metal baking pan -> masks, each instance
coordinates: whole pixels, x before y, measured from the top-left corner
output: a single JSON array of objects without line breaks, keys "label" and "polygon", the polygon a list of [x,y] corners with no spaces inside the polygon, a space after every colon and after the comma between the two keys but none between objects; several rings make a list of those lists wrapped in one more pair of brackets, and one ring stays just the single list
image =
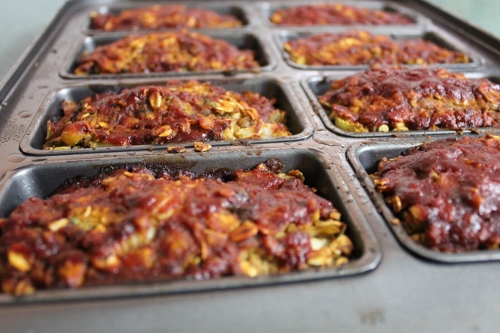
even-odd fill
[{"label": "metal baking pan", "polygon": [[[147,82],[111,85],[107,84],[92,84],[75,86],[59,89],[49,94],[37,113],[20,143],[21,150],[26,154],[39,155],[57,155],[120,151],[125,151],[153,149],[164,149],[169,145],[142,145],[122,147],[84,148],[68,150],[42,150],[46,134],[46,125],[48,120],[52,120],[62,115],[61,103],[64,99],[77,102],[95,93],[114,92],[135,86],[158,85],[164,85],[165,81]],[[276,99],[276,107],[286,112],[288,116],[287,125],[293,136],[273,139],[249,139],[238,141],[209,141],[212,146],[277,142],[287,142],[306,139],[313,133],[313,127],[305,114],[301,111],[301,107],[290,88],[283,82],[274,78],[227,79],[215,78],[211,80],[198,80],[202,82],[207,81],[214,85],[220,86],[226,89],[238,92],[247,91],[255,92],[269,99]],[[171,144],[177,146],[192,147],[193,141],[183,144]]]},{"label": "metal baking pan", "polygon": [[[312,271],[256,279],[231,277],[208,281],[176,281],[67,290],[42,291],[26,298],[0,294],[0,331],[48,333],[57,332],[189,332],[198,331],[221,332],[326,332],[334,330],[354,332],[451,332],[495,332],[500,324],[498,317],[498,262],[477,261],[473,264],[462,264],[465,259],[444,264],[439,260],[425,257],[401,245],[384,216],[377,212],[370,196],[355,176],[347,151],[350,147],[370,145],[384,140],[389,147],[401,147],[400,151],[426,139],[413,133],[370,134],[362,136],[333,131],[323,109],[317,105],[315,94],[329,88],[323,79],[344,77],[353,74],[355,70],[299,69],[286,64],[275,37],[280,31],[310,33],[342,30],[340,26],[304,27],[281,27],[268,22],[269,15],[276,8],[311,3],[304,0],[243,2],[235,0],[183,1],[186,6],[209,6],[242,9],[248,24],[240,28],[197,30],[215,37],[224,36],[238,45],[257,43],[264,62],[258,72],[236,72],[229,78],[222,72],[198,73],[175,73],[131,76],[123,75],[71,77],[69,71],[79,51],[96,46],[98,42],[111,41],[124,33],[103,33],[89,30],[89,12],[96,10],[113,11],[120,8],[151,5],[159,2],[132,0],[69,0],[57,13],[45,14],[51,22],[19,60],[0,85],[0,212],[6,214],[27,197],[33,195],[45,196],[66,179],[78,174],[94,174],[99,166],[127,163],[176,163],[200,171],[210,168],[252,167],[270,157],[277,157],[289,168],[303,169],[308,184],[317,187],[319,194],[334,202],[343,212],[352,235],[362,247],[349,265],[339,269]],[[288,112],[293,120],[293,141],[252,141],[250,145],[226,143],[217,144],[208,152],[195,154],[188,144],[186,154],[167,154],[162,147],[83,149],[60,153],[41,150],[45,120],[59,113],[58,106],[61,99],[85,97],[94,89],[161,83],[167,79],[183,80],[187,79],[208,80],[236,89],[246,88],[278,99],[278,106]],[[456,48],[470,54],[481,63],[468,69],[467,77],[500,77],[500,40],[437,8],[422,0],[344,0],[343,3],[399,11],[414,19],[415,25],[352,26],[348,28],[369,29],[372,33],[394,35],[415,35],[432,32]],[[361,163],[373,163],[382,156],[368,152],[359,154]],[[453,131],[419,133],[428,134],[457,135]],[[21,23],[29,11],[16,11]],[[180,3],[173,0],[165,0],[160,3]],[[405,311],[410,301],[412,312]]]},{"label": "metal baking pan", "polygon": [[[397,12],[404,15],[414,22],[414,24],[404,25],[364,25],[358,24],[348,25],[351,27],[370,27],[370,29],[376,29],[390,26],[394,29],[407,28],[412,28],[416,25],[421,25],[425,23],[425,18],[418,13],[406,7],[391,1],[325,1],[328,2],[341,3],[341,4],[374,10],[379,10],[387,12]],[[278,1],[272,1],[259,4],[260,15],[264,25],[271,27],[285,27],[285,26],[273,24],[269,19],[276,10],[300,6],[324,3],[320,1],[309,2],[303,1],[296,2]],[[310,27],[287,25],[286,28],[291,27],[310,29]],[[320,25],[323,27],[337,27],[343,25]]]},{"label": "metal baking pan", "polygon": [[354,168],[358,177],[368,192],[376,207],[382,214],[393,233],[401,244],[410,251],[424,258],[439,262],[450,263],[483,262],[500,260],[500,250],[484,250],[461,253],[446,253],[431,250],[415,242],[408,234],[400,223],[391,223],[396,217],[391,208],[386,203],[382,194],[377,191],[369,175],[375,173],[378,165],[382,158],[390,159],[398,156],[409,148],[417,146],[424,142],[418,142],[369,143],[357,143],[350,147],[347,152],[348,159]]},{"label": "metal baking pan", "polygon": [[342,219],[347,226],[346,234],[352,239],[355,248],[350,262],[343,266],[330,269],[310,270],[280,275],[255,278],[237,277],[228,277],[203,281],[179,280],[154,283],[120,285],[100,287],[88,287],[75,290],[54,290],[38,291],[34,294],[20,298],[0,293],[0,303],[8,304],[22,302],[66,300],[76,300],[94,298],[105,298],[187,292],[216,289],[222,289],[286,283],[354,275],[370,271],[376,267],[382,256],[377,243],[356,203],[352,199],[339,173],[326,154],[306,149],[255,149],[254,150],[198,154],[193,152],[179,155],[159,155],[140,157],[68,160],[62,163],[45,162],[24,165],[10,172],[0,183],[0,216],[6,216],[16,207],[31,196],[46,198],[67,180],[79,176],[95,176],[101,167],[140,164],[153,165],[166,165],[189,170],[198,174],[212,170],[223,169],[250,169],[271,158],[278,158],[285,166],[285,172],[296,168],[304,173],[306,185],[317,189],[317,194],[329,200],[342,213]]},{"label": "metal baking pan", "polygon": [[[238,5],[226,5],[221,3],[217,4],[205,2],[198,3],[181,3],[187,8],[192,8],[208,10],[212,11],[220,15],[231,15],[238,19],[242,24],[241,28],[243,28],[249,24],[249,20],[244,8]],[[94,11],[100,14],[118,15],[123,11],[139,8],[143,8],[154,5],[158,5],[160,3],[154,2],[149,3],[145,1],[139,4],[137,3],[113,3],[107,4],[97,7],[90,11]],[[85,33],[90,35],[95,34],[95,35],[104,33],[108,34],[113,32],[104,31],[93,29],[90,25],[90,18],[82,31]],[[134,30],[134,32],[143,31],[143,32],[150,31],[158,31],[171,30],[176,28],[167,28],[163,29],[146,29]],[[206,29],[228,29],[226,28],[203,28]],[[85,12],[90,14],[87,9]],[[238,28],[230,28],[234,30]],[[121,30],[122,32],[127,30]]]},{"label": "metal baking pan", "polygon": [[77,65],[78,59],[84,54],[92,52],[99,46],[109,44],[125,37],[131,33],[123,34],[104,35],[90,37],[86,37],[81,41],[77,43],[69,53],[69,57],[66,59],[65,64],[60,73],[61,77],[71,79],[89,79],[106,78],[110,79],[125,78],[137,78],[167,76],[186,76],[214,74],[234,75],[238,73],[252,72],[263,72],[272,70],[276,65],[275,59],[270,56],[267,45],[263,43],[259,37],[252,33],[237,31],[219,31],[215,32],[199,32],[215,39],[223,40],[240,49],[248,49],[254,51],[256,60],[261,67],[254,69],[245,69],[230,71],[218,71],[214,70],[206,71],[176,72],[133,73],[103,74],[75,75],[73,72]]},{"label": "metal baking pan", "polygon": [[[378,132],[348,132],[337,127],[329,118],[329,110],[320,103],[317,97],[327,92],[333,81],[347,77],[347,75],[339,75],[317,76],[310,77],[302,80],[301,84],[309,99],[315,113],[319,115],[327,129],[336,134],[348,137],[357,138],[372,138],[395,137],[409,137],[416,136],[439,135],[449,135],[459,133],[471,133],[472,129],[448,130],[420,130],[400,131]],[[473,129],[474,133],[479,133],[492,132],[500,130],[499,128],[486,127]],[[471,78],[480,78],[485,76],[480,73],[469,74],[467,72],[466,77]],[[496,81],[493,77],[490,81]]]},{"label": "metal baking pan", "polygon": [[[470,70],[481,65],[481,61],[479,57],[474,55],[468,54],[458,47],[454,46],[452,42],[447,40],[437,32],[426,31],[426,32],[414,34],[400,34],[394,33],[388,36],[395,41],[402,40],[408,40],[418,38],[435,43],[437,45],[446,49],[454,51],[459,51],[467,54],[470,59],[470,63],[442,64],[430,64],[425,66],[432,68],[445,68],[449,70]],[[283,57],[289,66],[297,69],[306,70],[333,70],[356,71],[368,69],[370,65],[320,65],[316,66],[306,65],[302,65],[292,61],[289,53],[285,51],[283,45],[287,42],[301,38],[305,38],[324,33],[325,32],[309,32],[287,31],[280,31],[274,34],[275,36]],[[422,65],[403,65],[409,68],[422,67]],[[343,31],[335,31],[335,33],[339,33]]]}]

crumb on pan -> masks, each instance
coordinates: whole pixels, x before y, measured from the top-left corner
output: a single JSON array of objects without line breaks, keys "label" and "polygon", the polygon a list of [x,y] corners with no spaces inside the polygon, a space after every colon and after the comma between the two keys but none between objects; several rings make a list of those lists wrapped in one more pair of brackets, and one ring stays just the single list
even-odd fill
[{"label": "crumb on pan", "polygon": [[196,141],[198,142],[194,142],[194,147],[195,151],[200,152],[210,151],[209,150],[213,147],[208,143],[200,142]]},{"label": "crumb on pan", "polygon": [[186,151],[185,147],[183,146],[171,146],[167,147],[167,152],[170,153],[182,153]]}]

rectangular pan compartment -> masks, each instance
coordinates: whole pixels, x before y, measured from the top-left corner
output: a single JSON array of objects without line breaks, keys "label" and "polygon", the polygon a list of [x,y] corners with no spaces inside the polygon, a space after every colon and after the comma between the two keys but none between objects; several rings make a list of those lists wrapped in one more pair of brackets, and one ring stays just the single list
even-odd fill
[{"label": "rectangular pan compartment", "polygon": [[[242,24],[241,29],[250,24],[246,13],[242,7],[234,4],[218,4],[203,2],[193,3],[185,2],[181,4],[187,8],[210,10],[220,15],[230,15],[236,17]],[[139,3],[114,3],[90,9],[87,16],[89,16],[91,12],[95,12],[102,14],[119,15],[122,11],[140,8],[144,8],[159,4],[156,2],[143,2]],[[91,23],[89,19],[84,29],[85,34],[101,34],[105,33],[107,34],[112,33],[91,28]],[[164,29],[152,30],[150,29],[134,30],[134,32],[144,31],[152,31],[171,30],[176,28],[166,28]],[[229,29],[227,28],[212,28],[215,29]],[[165,5],[170,3],[161,4],[159,5]],[[121,32],[128,31],[126,30],[122,30]],[[228,28],[232,30],[236,28]]]},{"label": "rectangular pan compartment", "polygon": [[342,215],[342,219],[347,226],[346,234],[352,239],[355,249],[350,262],[341,267],[297,272],[275,276],[265,276],[257,278],[233,277],[226,277],[218,279],[199,281],[178,280],[143,284],[139,283],[133,284],[85,288],[74,290],[54,290],[40,291],[22,298],[18,298],[0,293],[0,304],[6,304],[42,301],[71,300],[179,293],[207,290],[220,290],[230,288],[270,285],[354,275],[370,271],[377,266],[381,258],[379,246],[367,224],[365,218],[351,196],[337,168],[324,153],[306,149],[276,148],[267,150],[257,149],[251,150],[200,154],[192,153],[177,155],[153,155],[122,158],[112,157],[97,159],[86,159],[27,164],[9,172],[0,183],[0,216],[6,216],[21,203],[33,196],[44,198],[48,196],[67,180],[77,176],[94,176],[101,167],[138,164],[159,165],[168,165],[190,170],[197,174],[222,168],[226,170],[250,169],[271,158],[277,158],[285,165],[284,172],[294,169],[303,171],[306,185],[317,188],[317,194],[332,202]]},{"label": "rectangular pan compartment", "polygon": [[[148,82],[139,83],[111,85],[95,84],[70,87],[61,89],[49,95],[38,111],[21,141],[21,149],[24,153],[38,155],[80,154],[85,153],[141,150],[150,149],[148,145],[118,147],[88,148],[68,150],[43,150],[42,147],[45,141],[47,121],[62,116],[61,103],[64,100],[79,101],[93,94],[108,91],[116,91],[137,86],[154,85],[164,85],[165,81]],[[313,133],[313,128],[308,118],[301,109],[289,87],[279,80],[268,78],[244,79],[218,79],[209,80],[199,80],[200,82],[207,81],[214,85],[238,92],[247,91],[252,91],[270,99],[276,99],[276,107],[286,112],[288,116],[287,124],[292,136],[283,138],[246,140],[241,142],[227,141],[210,141],[211,146],[221,146],[235,144],[268,143],[273,142],[289,142],[308,138]],[[182,144],[171,144],[177,146],[192,147],[193,142]],[[152,148],[164,149],[168,145],[157,145]]]},{"label": "rectangular pan compartment", "polygon": [[[445,253],[431,250],[417,243],[410,237],[401,224],[391,223],[396,217],[392,210],[386,203],[382,194],[377,191],[369,175],[376,172],[378,164],[383,157],[390,159],[398,156],[409,148],[421,145],[424,141],[414,141],[412,142],[378,143],[358,143],[351,146],[347,152],[347,156],[351,164],[355,170],[358,178],[369,194],[378,211],[382,214],[393,233],[401,245],[411,252],[423,258],[444,263],[454,263],[483,262],[487,261],[500,260],[500,250],[489,250],[475,251],[463,253]],[[439,139],[434,137],[432,140]]]},{"label": "rectangular pan compartment", "polygon": [[[371,29],[375,29],[387,27],[391,27],[393,29],[408,28],[423,24],[423,20],[420,14],[402,6],[392,2],[378,1],[329,1],[299,2],[293,3],[282,1],[274,1],[267,3],[263,3],[258,6],[259,11],[264,24],[269,27],[292,28],[298,28],[306,30],[310,30],[313,27],[336,27],[347,26],[360,29],[363,27]],[[400,13],[409,18],[415,24],[403,25],[363,25],[359,24],[347,25],[326,25],[304,26],[299,26],[291,25],[287,26],[277,25],[271,22],[270,19],[272,15],[276,10],[290,8],[298,6],[310,5],[322,3],[331,3],[329,2],[373,10],[379,10],[387,12],[395,12]]]},{"label": "rectangular pan compartment", "polygon": [[221,71],[214,71],[170,72],[138,73],[100,74],[80,75],[75,75],[73,72],[81,55],[87,53],[94,51],[97,47],[112,43],[127,36],[127,34],[120,33],[111,35],[87,37],[72,48],[69,53],[69,57],[64,62],[64,66],[60,74],[61,77],[69,79],[111,79],[156,77],[163,76],[195,76],[213,74],[221,74],[230,76],[239,73],[251,72],[254,73],[263,72],[272,70],[276,65],[276,60],[271,57],[267,45],[257,36],[253,34],[244,32],[228,32],[219,31],[203,34],[215,39],[220,39],[225,41],[240,49],[248,49],[254,51],[256,60],[261,67],[255,69],[249,70]]},{"label": "rectangular pan compartment", "polygon": [[[327,92],[332,82],[349,76],[337,74],[338,75],[317,76],[310,77],[302,80],[301,84],[308,97],[314,112],[318,114],[322,120],[325,127],[335,134],[355,138],[361,138],[404,137],[435,135],[449,135],[459,133],[471,133],[471,130],[419,130],[401,131],[379,132],[348,132],[337,127],[330,119],[328,110],[319,103],[318,96],[319,96]],[[481,133],[499,131],[499,128],[486,127],[474,129],[474,133]],[[467,78],[476,79],[484,77],[481,73],[465,73]],[[489,78],[492,82],[496,82],[494,77]]]},{"label": "rectangular pan compartment", "polygon": [[[432,42],[439,46],[452,51],[459,51],[467,54],[470,59],[470,63],[456,64],[435,64],[425,65],[428,67],[440,67],[452,70],[471,70],[481,65],[481,60],[475,55],[468,54],[459,48],[454,46],[452,42],[447,40],[442,36],[435,32],[428,32],[416,34],[380,34],[372,32],[373,35],[387,35],[392,39],[396,41],[401,40],[408,40],[418,38]],[[276,33],[276,41],[284,59],[290,67],[302,70],[364,70],[369,68],[369,65],[329,65],[321,66],[302,65],[292,61],[288,52],[285,51],[283,45],[287,42],[301,38],[305,38],[324,33],[326,31],[315,32],[281,31]],[[409,68],[423,67],[422,65],[402,65]],[[330,31],[333,33],[339,33],[348,31],[344,29],[337,31]]]}]

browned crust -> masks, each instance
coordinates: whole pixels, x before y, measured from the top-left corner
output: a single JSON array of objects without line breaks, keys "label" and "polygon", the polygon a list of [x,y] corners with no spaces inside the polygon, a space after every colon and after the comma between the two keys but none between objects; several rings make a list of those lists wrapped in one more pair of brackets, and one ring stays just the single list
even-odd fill
[{"label": "browned crust", "polygon": [[9,217],[0,219],[0,283],[3,291],[17,295],[28,294],[40,289],[89,286],[129,282],[162,281],[181,278],[206,279],[230,275],[253,277],[313,268],[337,266],[346,263],[353,249],[352,241],[344,234],[345,226],[332,204],[318,196],[302,182],[303,175],[297,170],[285,174],[273,169],[284,166],[275,160],[249,171],[238,170],[225,175],[229,180],[224,181],[215,174],[197,177],[188,171],[154,170],[138,166],[103,173],[93,180],[77,179],[48,199],[31,198],[12,212]]},{"label": "browned crust", "polygon": [[339,3],[323,3],[310,5],[296,6],[276,10],[270,17],[271,22],[278,25],[295,25],[300,26],[323,25],[349,25],[353,24],[376,25],[396,24],[401,25],[405,25],[414,23],[410,19],[399,13],[393,13],[380,10],[374,10],[366,8],[360,8]]},{"label": "browned crust", "polygon": [[338,65],[342,66],[353,65],[393,65],[434,64],[439,63],[444,64],[469,63],[470,59],[466,54],[441,47],[432,42],[417,38],[396,41],[385,35],[373,35],[366,31],[350,31],[341,33],[324,33],[289,41],[284,44],[284,49],[289,53],[291,61],[301,65],[316,66],[323,66]]},{"label": "browned crust", "polygon": [[382,160],[372,178],[378,191],[383,194],[387,203],[399,219],[404,227],[414,240],[431,249],[444,252],[460,252],[498,248],[500,244],[500,200],[498,194],[500,190],[500,179],[498,171],[500,167],[500,137],[488,135],[484,137],[440,140],[412,148],[391,160]]},{"label": "browned crust", "polygon": [[183,31],[176,32],[161,32],[142,35],[132,35],[106,45],[99,46],[89,54],[85,54],[79,59],[73,74],[80,75],[103,74],[134,73],[205,71],[227,71],[249,69],[256,69],[261,65],[256,61],[253,50],[241,50],[223,40],[213,39],[211,37],[193,32]]},{"label": "browned crust", "polygon": [[362,132],[424,130],[453,129],[466,129],[484,127],[495,127],[499,125],[500,86],[486,79],[467,79],[463,73],[451,73],[443,69],[372,68],[372,69],[332,82],[330,89],[318,98],[321,104],[331,109],[330,117],[345,130]]},{"label": "browned crust", "polygon": [[196,81],[170,81],[164,86],[148,86],[125,89],[118,93],[105,93],[92,95],[81,101],[63,101],[62,106],[64,116],[56,121],[48,121],[46,141],[43,149],[69,149],[75,147],[123,146],[147,144],[187,143],[197,141],[278,138],[291,135],[286,126],[286,113],[274,106],[275,101],[248,91],[240,93],[229,91],[217,86]]},{"label": "browned crust", "polygon": [[137,8],[121,11],[118,15],[107,14],[91,13],[91,29],[107,31],[117,31],[147,29],[151,30],[168,28],[230,28],[239,27],[243,24],[239,19],[231,15],[220,15],[212,11],[200,8],[188,8],[182,5],[176,4],[168,5],[155,5],[143,8]]}]

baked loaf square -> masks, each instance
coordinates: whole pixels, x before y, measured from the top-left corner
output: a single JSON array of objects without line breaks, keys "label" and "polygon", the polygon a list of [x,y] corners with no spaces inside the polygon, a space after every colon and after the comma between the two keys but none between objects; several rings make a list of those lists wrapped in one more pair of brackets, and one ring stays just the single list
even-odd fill
[{"label": "baked loaf square", "polygon": [[80,101],[63,101],[62,105],[63,117],[48,121],[46,139],[43,149],[92,148],[106,146],[124,146],[148,144],[186,143],[200,141],[278,138],[292,135],[286,126],[287,113],[273,106],[276,101],[249,91],[238,93],[206,82],[202,83],[194,80],[185,82],[170,81],[164,86],[147,86],[125,89],[118,93],[114,92],[95,94]]},{"label": "baked loaf square", "polygon": [[295,6],[276,10],[270,17],[271,22],[278,25],[295,26],[333,25],[351,25],[355,24],[370,25],[406,25],[414,23],[409,18],[399,13],[365,8],[360,8],[339,3],[321,3],[311,5]]},{"label": "baked loaf square", "polygon": [[124,10],[115,15],[107,13],[103,14],[95,12],[91,13],[91,29],[106,31],[128,31],[148,29],[149,30],[180,28],[185,28],[189,29],[198,28],[230,28],[239,27],[243,24],[238,18],[231,15],[220,15],[210,10],[199,8],[191,8],[178,4],[171,4],[167,5],[155,5],[147,7]]},{"label": "baked loaf square", "polygon": [[463,73],[453,73],[441,68],[436,69],[420,68],[415,69],[397,68],[373,68],[363,72],[332,82],[329,90],[318,98],[319,102],[331,111],[329,116],[338,128],[350,132],[376,132],[447,129],[455,130],[485,127],[498,127],[500,123],[500,86],[485,78],[479,79],[468,79]]},{"label": "baked loaf square", "polygon": [[488,135],[483,137],[465,137],[461,139],[449,139],[426,143],[406,151],[394,159],[383,159],[378,166],[378,170],[372,177],[376,187],[384,196],[386,201],[398,217],[404,227],[415,241],[433,250],[445,252],[460,252],[489,249],[497,249],[500,245],[500,164],[500,137]]},{"label": "baked loaf square", "polygon": [[338,266],[348,263],[354,245],[345,233],[346,227],[332,203],[315,194],[313,189],[305,185],[302,173],[297,170],[281,173],[283,165],[273,158],[251,170],[220,170],[198,175],[175,165],[114,167],[103,170],[94,178],[76,178],[69,182],[55,194],[46,199],[30,198],[13,211],[8,217],[0,219],[0,281],[3,292],[19,295],[32,293],[39,289],[78,287],[150,281],[162,281],[184,278],[201,280],[233,275],[250,277],[281,274],[293,271]]},{"label": "baked loaf square", "polygon": [[258,69],[260,65],[255,58],[254,51],[249,49],[240,50],[235,46],[221,39],[214,39],[206,35],[184,30],[168,32],[158,32],[142,35],[131,35],[106,45],[97,46],[95,50],[80,57],[73,71],[76,75],[136,73],[181,72],[219,71],[226,71]]},{"label": "baked loaf square", "polygon": [[470,59],[467,55],[461,52],[446,49],[432,42],[418,38],[399,40],[392,40],[388,35],[374,35],[366,31],[350,31],[341,33],[324,33],[289,41],[284,44],[284,49],[290,56],[290,60],[300,65],[313,66],[341,66],[364,65],[403,65],[444,64],[469,63]]}]

